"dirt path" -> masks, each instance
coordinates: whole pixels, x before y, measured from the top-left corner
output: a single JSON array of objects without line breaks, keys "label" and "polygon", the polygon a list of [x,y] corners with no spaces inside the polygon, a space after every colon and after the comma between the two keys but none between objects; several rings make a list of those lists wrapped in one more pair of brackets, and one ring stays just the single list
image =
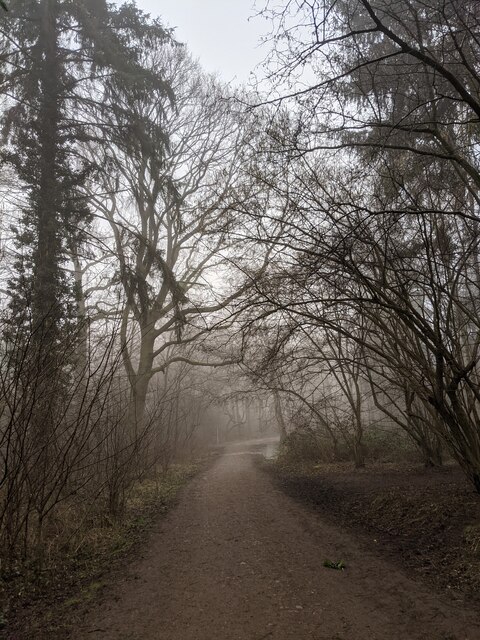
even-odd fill
[{"label": "dirt path", "polygon": [[[443,597],[434,596],[375,554],[375,542],[367,549],[341,530],[325,523],[316,515],[274,489],[267,475],[256,467],[250,455],[224,455],[211,470],[197,477],[185,491],[178,507],[160,522],[143,557],[130,566],[123,580],[107,590],[102,601],[82,621],[75,639],[130,640],[300,640],[475,640],[480,638],[480,614],[466,612]],[[323,567],[326,558],[345,561],[349,567],[343,573]]]}]

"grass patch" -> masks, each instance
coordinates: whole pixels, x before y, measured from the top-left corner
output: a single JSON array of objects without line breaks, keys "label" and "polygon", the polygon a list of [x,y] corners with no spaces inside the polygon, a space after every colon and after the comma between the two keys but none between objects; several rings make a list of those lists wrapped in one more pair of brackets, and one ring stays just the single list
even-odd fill
[{"label": "grass patch", "polygon": [[127,500],[125,514],[121,522],[116,522],[103,518],[83,533],[83,538],[77,546],[76,552],[71,558],[77,569],[87,576],[97,573],[101,570],[109,569],[112,561],[119,557],[123,557],[143,537],[144,533],[148,531],[158,514],[166,512],[175,504],[180,490],[201,468],[201,464],[190,464],[188,465],[174,465],[165,473],[155,478],[145,480],[134,485]]},{"label": "grass patch", "polygon": [[105,585],[105,583],[101,581],[95,581],[90,584],[82,589],[77,596],[68,599],[64,602],[64,606],[67,607],[76,606],[87,603],[95,598],[98,593]]},{"label": "grass patch", "polygon": [[470,550],[476,557],[480,558],[480,523],[472,524],[466,526],[464,530],[463,537],[465,543]]}]

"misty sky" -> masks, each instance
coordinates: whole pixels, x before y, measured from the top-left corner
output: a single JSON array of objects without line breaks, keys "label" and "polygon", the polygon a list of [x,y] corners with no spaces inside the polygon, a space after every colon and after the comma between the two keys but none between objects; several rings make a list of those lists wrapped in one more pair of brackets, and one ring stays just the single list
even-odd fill
[{"label": "misty sky", "polygon": [[137,0],[138,6],[153,15],[160,16],[167,25],[179,27],[176,32],[178,40],[186,43],[194,56],[200,59],[202,65],[206,71],[219,73],[224,80],[229,81],[234,80],[239,83],[247,81],[251,70],[265,57],[266,50],[258,47],[260,37],[268,31],[268,24],[261,18],[247,19],[254,15],[253,0]]}]

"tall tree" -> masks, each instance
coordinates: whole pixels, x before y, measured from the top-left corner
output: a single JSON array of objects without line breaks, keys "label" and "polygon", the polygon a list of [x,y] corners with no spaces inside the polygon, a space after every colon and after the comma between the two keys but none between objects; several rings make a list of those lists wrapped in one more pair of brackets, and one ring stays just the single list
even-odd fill
[{"label": "tall tree", "polygon": [[[18,257],[11,283],[10,350],[17,350],[19,358],[29,357],[28,375],[22,383],[32,398],[31,413],[22,428],[36,458],[27,480],[38,489],[32,498],[38,515],[39,532],[55,480],[55,460],[62,450],[59,425],[66,423],[66,414],[75,405],[82,411],[94,363],[76,359],[78,350],[69,347],[87,334],[77,332],[82,321],[78,304],[81,292],[75,279],[76,261],[87,232],[93,211],[85,181],[98,168],[81,153],[81,142],[98,136],[101,108],[94,96],[106,94],[119,77],[132,94],[147,93],[154,87],[171,96],[171,91],[159,72],[142,68],[139,41],[151,32],[168,39],[169,35],[158,22],[152,22],[132,5],[116,8],[101,0],[16,0],[0,26],[1,57],[4,101],[3,121],[5,137],[2,158],[15,168],[26,194],[22,214],[15,227]],[[74,364],[82,364],[84,383],[74,400],[69,394],[82,376],[74,375]],[[62,453],[73,448],[74,436]]]},{"label": "tall tree", "polygon": [[[187,356],[184,347],[210,332],[207,316],[223,309],[235,294],[235,288],[217,284],[214,269],[226,269],[229,254],[238,241],[232,239],[231,232],[242,221],[238,215],[239,203],[249,199],[249,189],[241,169],[247,132],[245,125],[246,116],[230,102],[217,81],[203,73],[184,48],[151,39],[149,48],[145,50],[145,66],[154,69],[161,65],[175,92],[175,106],[161,93],[133,94],[121,82],[112,89],[110,105],[105,111],[105,122],[118,133],[115,139],[92,145],[92,154],[105,169],[97,186],[98,192],[95,202],[113,231],[116,278],[126,302],[122,315],[123,337],[122,352],[132,391],[132,420],[139,423],[143,418],[148,389],[153,376],[165,372],[168,365],[177,360],[196,360]],[[199,362],[210,365],[219,361],[207,356]],[[165,133],[170,143],[165,151]]]},{"label": "tall tree", "polygon": [[4,158],[15,166],[19,176],[27,187],[28,197],[18,231],[18,242],[22,249],[22,256],[17,265],[20,275],[12,284],[17,308],[31,307],[33,326],[39,341],[47,346],[44,353],[52,355],[52,347],[60,338],[62,329],[75,312],[73,308],[73,282],[65,268],[67,255],[79,247],[90,218],[89,202],[84,187],[86,178],[95,167],[79,155],[78,142],[93,134],[95,124],[87,114],[92,85],[108,84],[110,74],[129,81],[131,91],[148,90],[148,83],[162,86],[164,91],[170,91],[159,74],[146,73],[139,64],[138,36],[149,30],[169,36],[158,23],[150,23],[132,5],[118,9],[109,8],[106,2],[55,0],[16,0],[2,26],[3,45],[4,89],[9,98],[4,117],[4,129],[9,135],[9,144],[4,151]]}]

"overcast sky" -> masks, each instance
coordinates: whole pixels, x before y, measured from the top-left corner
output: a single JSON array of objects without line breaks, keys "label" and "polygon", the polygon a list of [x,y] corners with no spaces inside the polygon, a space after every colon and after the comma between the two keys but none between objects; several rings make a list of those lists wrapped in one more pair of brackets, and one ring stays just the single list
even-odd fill
[{"label": "overcast sky", "polygon": [[139,7],[155,16],[160,16],[167,26],[177,27],[176,33],[179,40],[186,43],[194,56],[199,58],[205,70],[211,72],[218,72],[224,80],[243,83],[248,81],[249,73],[265,56],[267,50],[258,48],[260,38],[268,29],[268,24],[261,18],[248,18],[254,15],[253,0],[136,0]]}]

